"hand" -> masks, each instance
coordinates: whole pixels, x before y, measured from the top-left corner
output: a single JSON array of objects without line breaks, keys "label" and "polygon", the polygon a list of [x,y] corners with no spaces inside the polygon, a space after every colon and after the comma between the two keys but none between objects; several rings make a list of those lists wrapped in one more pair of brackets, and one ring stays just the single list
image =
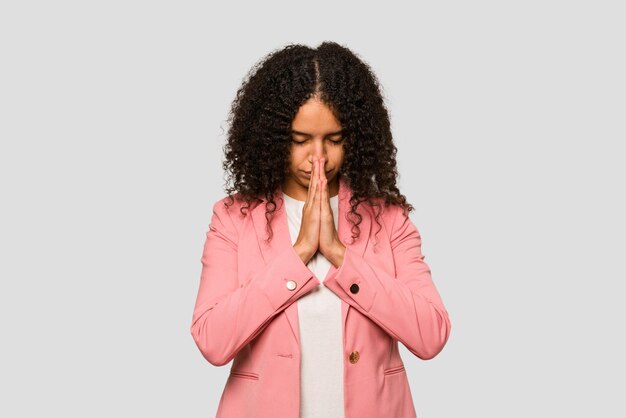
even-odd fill
[{"label": "hand", "polygon": [[334,265],[338,268],[342,264],[345,251],[345,247],[339,238],[338,232],[335,227],[333,212],[330,203],[329,191],[324,168],[324,159],[322,158],[320,163],[319,172],[321,191],[320,189],[321,200],[320,229],[319,248],[323,255]]},{"label": "hand", "polygon": [[313,166],[309,183],[307,199],[302,210],[302,219],[299,234],[294,245],[297,253],[305,264],[314,256],[318,249],[320,232],[320,216],[321,212],[320,207],[321,198],[319,181],[319,161],[314,158]]}]

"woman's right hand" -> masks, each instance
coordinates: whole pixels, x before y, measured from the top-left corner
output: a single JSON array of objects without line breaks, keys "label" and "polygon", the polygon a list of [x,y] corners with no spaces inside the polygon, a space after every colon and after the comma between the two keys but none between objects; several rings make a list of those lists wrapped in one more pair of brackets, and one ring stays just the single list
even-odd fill
[{"label": "woman's right hand", "polygon": [[324,168],[324,158],[317,160],[314,156],[308,191],[308,195],[302,211],[302,219],[299,234],[294,244],[294,248],[302,260],[306,264],[314,256],[318,249],[319,243],[321,216],[321,188],[319,184],[320,178],[320,166]]}]

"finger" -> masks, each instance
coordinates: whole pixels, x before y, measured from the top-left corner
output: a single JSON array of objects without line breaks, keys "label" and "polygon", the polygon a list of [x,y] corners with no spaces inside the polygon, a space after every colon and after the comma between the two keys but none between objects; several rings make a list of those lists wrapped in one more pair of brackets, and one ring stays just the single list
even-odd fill
[{"label": "finger", "polygon": [[325,208],[330,204],[327,203],[328,197],[327,180],[325,174],[325,157],[320,159],[319,169],[320,179],[322,207]]},{"label": "finger", "polygon": [[317,202],[317,196],[319,192],[319,184],[317,180],[317,165],[318,163],[315,159],[314,162],[312,170],[310,179],[310,183],[312,186],[312,203],[316,209],[319,205]]},{"label": "finger", "polygon": [[316,198],[319,192],[319,179],[317,175],[317,162],[315,163],[316,167],[313,173],[312,172],[311,182],[314,184],[315,190],[314,198],[315,196]]},{"label": "finger", "polygon": [[309,188],[311,193],[310,197],[310,201],[311,203],[314,201],[317,188],[317,184],[314,180],[316,176],[317,170],[317,166],[316,157],[314,157],[312,166],[311,170],[311,174],[309,180]]},{"label": "finger", "polygon": [[314,196],[313,191],[314,193],[314,186],[313,181],[312,183],[314,169],[315,165],[315,161],[313,161],[313,167],[311,172],[311,176],[309,181],[308,194],[306,203],[309,204],[313,200]]},{"label": "finger", "polygon": [[327,181],[324,177],[320,180],[321,184],[321,201],[322,211],[325,213],[328,209],[329,211],[329,203]]},{"label": "finger", "polygon": [[318,179],[319,177],[319,164],[320,160],[318,157],[315,161],[314,167],[315,171],[315,178]]},{"label": "finger", "polygon": [[[315,198],[315,208],[319,210],[320,206],[321,198],[320,194],[321,190],[321,186],[319,176],[317,175],[313,181],[314,181],[316,185]],[[319,164],[319,159],[316,163],[316,165]],[[316,167],[319,168],[319,167],[320,166]]]},{"label": "finger", "polygon": [[325,159],[323,159],[321,165],[321,169],[320,173],[322,188],[322,204],[325,209],[325,212],[331,211],[329,197],[329,193],[327,177],[325,175]]}]

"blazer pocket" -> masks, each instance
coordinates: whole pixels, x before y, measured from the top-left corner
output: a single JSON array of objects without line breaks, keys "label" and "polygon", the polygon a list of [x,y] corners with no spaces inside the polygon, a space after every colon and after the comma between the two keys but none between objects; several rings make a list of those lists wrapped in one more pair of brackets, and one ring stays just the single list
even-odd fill
[{"label": "blazer pocket", "polygon": [[231,370],[230,373],[231,376],[239,378],[244,378],[248,379],[257,380],[259,379],[259,375],[256,373],[248,371],[235,371]]},{"label": "blazer pocket", "polygon": [[400,366],[396,366],[388,368],[383,370],[384,375],[391,375],[403,372],[405,371],[404,365],[398,365]]}]

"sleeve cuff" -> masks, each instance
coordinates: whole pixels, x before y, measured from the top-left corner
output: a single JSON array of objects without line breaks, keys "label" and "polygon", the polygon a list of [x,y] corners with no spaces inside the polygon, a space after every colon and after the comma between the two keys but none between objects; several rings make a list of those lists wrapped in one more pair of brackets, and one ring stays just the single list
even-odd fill
[{"label": "sleeve cuff", "polygon": [[270,263],[272,263],[265,274],[259,277],[251,284],[260,290],[267,298],[273,307],[276,311],[284,305],[297,299],[310,291],[322,283],[302,261],[292,245],[291,245]]},{"label": "sleeve cuff", "polygon": [[338,268],[333,265],[323,284],[348,303],[355,303],[360,307],[367,312],[371,309],[376,295],[376,290],[370,285],[365,277],[370,277],[373,275],[364,271],[367,267],[365,260],[354,251],[351,246],[346,246],[344,257],[342,265]]}]

